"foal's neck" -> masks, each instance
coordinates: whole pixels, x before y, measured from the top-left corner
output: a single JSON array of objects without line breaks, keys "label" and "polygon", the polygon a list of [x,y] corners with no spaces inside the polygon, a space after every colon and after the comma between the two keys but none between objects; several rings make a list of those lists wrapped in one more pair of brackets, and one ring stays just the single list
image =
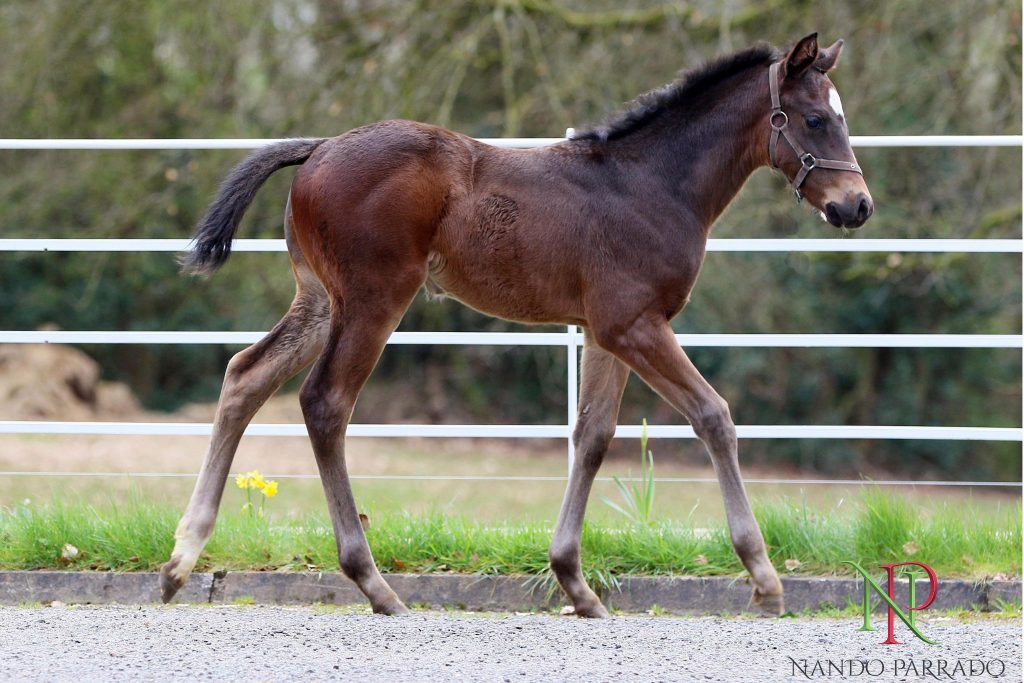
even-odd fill
[{"label": "foal's neck", "polygon": [[656,150],[651,159],[667,181],[673,194],[686,202],[691,221],[707,235],[713,224],[757,168],[768,163],[767,152],[769,97],[767,82],[767,66],[759,66],[737,75],[707,94],[700,106],[695,103],[685,111],[671,112],[658,127]]}]

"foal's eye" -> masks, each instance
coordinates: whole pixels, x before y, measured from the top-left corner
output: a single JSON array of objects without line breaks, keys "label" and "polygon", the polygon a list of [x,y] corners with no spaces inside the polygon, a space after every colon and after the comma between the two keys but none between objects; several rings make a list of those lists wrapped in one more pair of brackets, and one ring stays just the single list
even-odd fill
[{"label": "foal's eye", "polygon": [[816,116],[805,116],[805,122],[808,127],[812,129],[818,129],[822,127],[824,122],[820,117]]}]

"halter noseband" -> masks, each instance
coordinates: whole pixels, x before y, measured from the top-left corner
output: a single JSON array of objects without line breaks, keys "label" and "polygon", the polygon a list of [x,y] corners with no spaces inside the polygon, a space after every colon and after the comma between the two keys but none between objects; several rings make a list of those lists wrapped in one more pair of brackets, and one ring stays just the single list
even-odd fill
[{"label": "halter noseband", "polygon": [[864,175],[861,167],[854,162],[818,158],[806,151],[787,133],[788,117],[781,107],[780,103],[778,74],[781,62],[775,62],[769,66],[769,85],[772,107],[770,121],[772,131],[769,144],[769,156],[773,167],[781,171],[776,159],[776,147],[780,134],[788,143],[801,162],[801,169],[791,181],[795,197],[799,203],[802,199],[800,188],[806,178],[813,169],[818,168],[855,172]]}]

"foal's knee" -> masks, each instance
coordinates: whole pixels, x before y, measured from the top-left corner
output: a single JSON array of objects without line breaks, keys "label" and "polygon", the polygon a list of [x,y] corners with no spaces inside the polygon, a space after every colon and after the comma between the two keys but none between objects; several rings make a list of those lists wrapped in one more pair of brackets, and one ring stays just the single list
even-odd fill
[{"label": "foal's knee", "polygon": [[596,471],[599,467],[615,433],[615,424],[598,423],[587,421],[583,415],[577,422],[573,435],[573,443],[577,459],[584,465]]},{"label": "foal's knee", "polygon": [[717,455],[721,449],[732,450],[736,442],[736,429],[730,413],[728,403],[722,398],[717,396],[703,403],[692,417],[691,422],[696,434],[712,451],[712,455]]}]

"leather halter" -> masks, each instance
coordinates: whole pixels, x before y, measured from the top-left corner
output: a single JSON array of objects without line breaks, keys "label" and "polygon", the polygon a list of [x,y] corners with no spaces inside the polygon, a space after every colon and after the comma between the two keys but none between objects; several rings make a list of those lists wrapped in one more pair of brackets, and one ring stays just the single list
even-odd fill
[{"label": "leather halter", "polygon": [[778,73],[782,62],[774,62],[769,67],[769,85],[772,107],[770,121],[772,131],[769,144],[769,156],[773,167],[781,171],[776,159],[776,147],[780,134],[788,143],[801,163],[801,168],[791,181],[795,197],[799,203],[802,199],[801,186],[811,171],[816,168],[855,172],[864,175],[861,167],[855,162],[818,158],[806,151],[802,147],[787,131],[788,117],[781,107],[779,93],[779,84]]}]

